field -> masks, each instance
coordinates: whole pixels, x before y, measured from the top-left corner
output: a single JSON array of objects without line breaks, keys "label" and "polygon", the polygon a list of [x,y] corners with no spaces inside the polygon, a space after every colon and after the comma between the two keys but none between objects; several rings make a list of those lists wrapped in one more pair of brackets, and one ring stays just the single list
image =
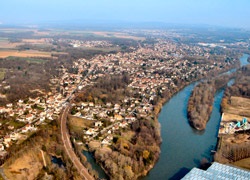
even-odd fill
[{"label": "field", "polygon": [[239,97],[233,96],[230,99],[230,104],[227,104],[227,109],[226,107],[224,113],[223,117],[223,121],[241,120],[242,120],[243,117],[248,117],[246,118],[250,119],[250,99],[246,98]]},{"label": "field", "polygon": [[8,60],[24,60],[31,63],[31,62],[34,63],[42,63],[46,61],[47,60],[37,58],[23,57],[17,57],[12,56],[5,58]]},{"label": "field", "polygon": [[8,39],[6,38],[1,38],[0,36],[0,48],[3,49],[9,49],[16,48],[18,46],[24,44],[22,43],[10,43]]},{"label": "field", "polygon": [[5,164],[3,168],[4,170],[4,172],[8,179],[24,179],[31,180],[36,179],[36,178],[43,166],[43,162],[41,156],[40,151],[36,150],[29,150],[29,151],[25,153],[12,162]]},{"label": "field", "polygon": [[247,159],[243,159],[239,161],[234,162],[233,165],[240,166],[238,167],[244,168],[250,170],[250,158],[245,158]]},{"label": "field", "polygon": [[105,37],[109,37],[122,38],[128,39],[139,40],[145,40],[145,38],[143,37],[132,36],[126,33],[114,32],[97,32],[93,31],[95,32],[91,32],[89,33],[93,33],[93,34]]},{"label": "field", "polygon": [[2,81],[3,80],[5,75],[6,69],[2,68],[0,68],[0,81]]},{"label": "field", "polygon": [[108,52],[115,51],[119,51],[120,49],[120,47],[107,47],[103,48],[99,47],[78,47],[84,50],[91,50],[89,51],[93,50],[98,51]]},{"label": "field", "polygon": [[7,50],[5,51],[0,51],[0,58],[4,58],[12,56],[21,57],[51,57],[51,53],[49,52],[44,52],[33,50],[22,51],[12,50]]},{"label": "field", "polygon": [[69,124],[72,130],[75,131],[81,131],[84,129],[82,128],[89,127],[90,127],[93,122],[93,121],[86,120],[82,118],[79,118],[74,116],[70,116],[69,119]]}]

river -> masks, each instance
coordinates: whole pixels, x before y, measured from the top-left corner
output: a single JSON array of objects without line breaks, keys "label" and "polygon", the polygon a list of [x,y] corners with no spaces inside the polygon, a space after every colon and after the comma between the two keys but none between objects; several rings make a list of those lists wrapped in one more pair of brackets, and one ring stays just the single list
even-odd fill
[{"label": "river", "polygon": [[[223,96],[224,90],[221,90],[217,92],[215,97],[213,109],[209,122],[207,123],[206,130],[201,132],[197,131],[190,127],[187,116],[187,106],[189,97],[196,83],[193,83],[185,88],[170,99],[163,107],[158,119],[161,125],[161,135],[162,139],[161,152],[159,160],[154,167],[150,172],[143,180],[154,180],[179,179],[186,175],[192,167],[197,167],[200,165],[200,161],[204,158],[211,160],[211,150],[215,150],[215,147],[217,143],[217,135],[221,117],[220,110],[220,103]],[[247,59],[249,57],[246,53],[240,58],[241,66],[248,64]]]},{"label": "river", "polygon": [[[206,130],[202,131],[198,131],[190,127],[187,116],[187,106],[189,97],[196,83],[192,83],[186,87],[174,96],[164,105],[158,118],[161,125],[161,134],[162,140],[160,157],[154,168],[152,169],[146,177],[142,178],[142,180],[154,180],[179,179],[186,175],[193,167],[197,167],[200,165],[200,161],[204,158],[212,161],[211,150],[215,150],[217,142],[217,135],[220,123],[221,114],[220,113],[220,103],[223,96],[224,90],[221,90],[217,92],[215,97],[213,110],[209,121],[206,126]],[[85,154],[91,162],[93,169],[97,170],[102,177],[105,178],[105,176],[101,170],[96,166],[95,162],[91,160],[92,158],[86,151]],[[248,64],[247,59],[248,55],[244,54],[240,59],[241,63],[241,66]]]}]

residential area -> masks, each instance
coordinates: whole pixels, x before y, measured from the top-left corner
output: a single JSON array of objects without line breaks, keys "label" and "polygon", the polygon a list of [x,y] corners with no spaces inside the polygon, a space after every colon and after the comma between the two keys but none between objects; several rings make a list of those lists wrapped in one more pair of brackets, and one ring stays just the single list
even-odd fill
[{"label": "residential area", "polygon": [[[74,63],[71,74],[65,67],[60,67],[60,71],[62,75],[59,79],[51,79],[56,88],[59,84],[59,90],[53,89],[53,91],[41,97],[31,98],[8,104],[4,107],[0,107],[0,112],[17,124],[22,123],[21,127],[9,124],[7,133],[2,135],[0,142],[2,152],[11,145],[18,141],[28,137],[27,135],[39,128],[40,124],[46,122],[45,120],[55,120],[59,115],[65,101],[73,99],[75,91],[82,91],[85,87],[93,85],[97,79],[109,75],[118,75],[125,72],[129,74],[130,80],[128,87],[134,94],[138,94],[138,97],[125,97],[121,102],[114,104],[110,102],[102,103],[96,103],[93,101],[85,102],[75,105],[71,105],[77,110],[73,115],[89,121],[95,121],[94,126],[88,129],[84,129],[85,137],[87,142],[102,134],[106,134],[100,140],[102,144],[111,144],[113,134],[119,129],[123,129],[139,118],[154,118],[154,106],[158,96],[177,87],[178,83],[183,80],[191,82],[193,79],[207,75],[208,73],[217,72],[224,68],[228,68],[236,63],[236,58],[225,62],[225,56],[219,61],[209,61],[205,64],[201,64],[197,61],[189,58],[185,59],[187,52],[193,56],[200,56],[209,59],[209,47],[193,46],[189,46],[185,44],[179,44],[166,40],[159,40],[156,44],[152,45],[143,44],[138,50],[132,52],[103,55],[98,55],[90,60],[80,59]],[[92,42],[86,44],[99,44],[99,42]],[[105,125],[101,120],[107,121]]]}]

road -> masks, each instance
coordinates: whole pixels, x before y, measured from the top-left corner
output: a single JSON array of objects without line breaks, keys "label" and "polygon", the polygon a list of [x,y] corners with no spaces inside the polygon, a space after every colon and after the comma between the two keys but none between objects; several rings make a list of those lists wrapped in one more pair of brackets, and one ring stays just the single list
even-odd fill
[{"label": "road", "polygon": [[88,171],[83,165],[80,161],[76,154],[75,153],[72,147],[72,146],[69,136],[70,138],[68,131],[66,123],[67,119],[68,112],[70,108],[69,104],[68,103],[64,109],[63,108],[62,114],[60,119],[61,123],[61,132],[63,144],[66,152],[68,156],[71,160],[81,176],[86,180],[94,180],[94,179],[88,172]]}]

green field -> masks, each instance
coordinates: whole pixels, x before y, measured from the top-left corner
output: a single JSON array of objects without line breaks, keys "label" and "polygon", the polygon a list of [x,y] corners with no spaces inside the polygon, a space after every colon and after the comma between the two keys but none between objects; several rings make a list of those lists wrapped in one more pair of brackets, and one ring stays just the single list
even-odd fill
[{"label": "green field", "polygon": [[4,78],[6,71],[6,69],[2,68],[0,68],[0,80],[2,81]]},{"label": "green field", "polygon": [[42,59],[31,58],[27,57],[15,57],[11,56],[5,59],[10,60],[24,60],[30,63],[40,63],[38,64],[46,62],[46,60]]},{"label": "green field", "polygon": [[78,47],[84,50],[93,50],[106,52],[117,51],[121,50],[121,48],[119,47],[107,47],[103,48],[99,47]]}]

